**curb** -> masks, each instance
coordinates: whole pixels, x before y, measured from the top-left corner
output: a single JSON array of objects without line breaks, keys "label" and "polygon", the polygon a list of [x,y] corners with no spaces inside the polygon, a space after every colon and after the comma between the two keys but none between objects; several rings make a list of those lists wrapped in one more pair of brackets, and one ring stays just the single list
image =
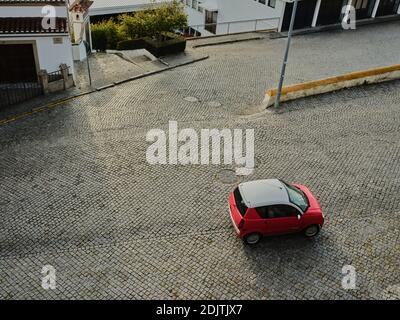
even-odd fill
[{"label": "curb", "polygon": [[[368,84],[377,83],[393,80],[400,79],[400,65],[394,65],[392,66],[382,67],[344,74],[339,76],[322,79],[283,87],[281,101],[283,102],[321,94],[336,91],[342,89]],[[277,92],[276,88],[267,90],[262,107],[266,108],[270,107],[274,104]]]},{"label": "curb", "polygon": [[261,37],[255,37],[242,39],[230,40],[223,41],[217,42],[208,43],[196,45],[192,45],[194,46],[190,47],[194,49],[197,48],[211,46],[215,46],[219,45],[230,44],[241,42],[257,40],[261,40],[265,38],[263,37],[259,36]]},{"label": "curb", "polygon": [[131,77],[127,79],[115,82],[114,83],[102,86],[89,91],[74,95],[70,97],[54,101],[44,106],[37,107],[33,108],[29,111],[2,119],[0,119],[0,126],[4,125],[40,112],[46,111],[73,100],[80,97],[105,90],[122,84],[150,76],[174,69],[179,67],[188,65],[205,60],[209,58],[208,55],[200,58],[194,59],[177,65],[154,71],[148,72],[135,76]]},{"label": "curb", "polygon": [[192,42],[199,40],[210,39],[215,38],[219,38],[232,36],[244,34],[259,33],[263,33],[261,34],[276,32],[277,28],[270,28],[272,29],[267,29],[248,31],[238,32],[234,32],[227,34],[219,34],[206,36],[194,37],[190,37],[186,38],[186,41]]}]

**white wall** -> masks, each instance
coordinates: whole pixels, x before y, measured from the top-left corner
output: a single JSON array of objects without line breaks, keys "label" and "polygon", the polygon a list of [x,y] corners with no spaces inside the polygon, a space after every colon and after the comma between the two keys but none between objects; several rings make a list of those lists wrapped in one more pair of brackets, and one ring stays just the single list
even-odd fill
[{"label": "white wall", "polygon": [[[31,6],[33,7],[25,6],[11,6],[9,7],[5,6],[1,6],[0,13],[0,17],[43,17],[47,14],[42,13],[43,6]],[[54,6],[54,7],[56,11],[56,16],[59,17],[67,17],[67,11],[65,6]]]},{"label": "white wall", "polygon": [[87,56],[86,52],[86,48],[83,41],[78,44],[75,44],[72,46],[73,56],[74,61],[83,61]]},{"label": "white wall", "polygon": [[[253,22],[232,23],[229,28],[229,33],[238,32],[253,31],[256,26],[258,30],[278,27],[278,20],[270,21],[266,19],[276,18],[280,18],[283,11],[283,2],[278,0],[276,2],[276,7],[272,8],[267,5],[262,4],[254,0],[204,0],[203,3],[213,2],[217,4],[218,8],[218,23],[247,20],[261,19],[257,23],[257,27]],[[188,14],[189,25],[199,25],[205,23],[204,13],[201,13],[185,5],[186,11]],[[228,32],[228,26],[227,25],[218,25],[217,30],[217,34],[223,34]]]},{"label": "white wall", "polygon": [[37,47],[39,59],[40,68],[45,69],[49,72],[56,71],[59,69],[60,64],[64,63],[71,67],[71,71],[73,72],[73,64],[72,49],[71,42],[69,36],[63,36],[63,44],[53,44],[53,37],[44,37],[36,38]]}]

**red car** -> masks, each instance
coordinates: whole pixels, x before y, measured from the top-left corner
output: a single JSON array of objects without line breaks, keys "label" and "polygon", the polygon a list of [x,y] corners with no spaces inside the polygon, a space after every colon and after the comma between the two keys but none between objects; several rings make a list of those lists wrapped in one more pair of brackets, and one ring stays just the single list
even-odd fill
[{"label": "red car", "polygon": [[274,179],[249,182],[240,184],[230,195],[229,199],[231,220],[236,231],[239,237],[243,239],[249,244],[255,244],[259,242],[263,236],[300,232],[304,232],[305,236],[310,237],[316,236],[320,231],[324,223],[324,216],[321,208],[316,198],[307,187],[295,184],[291,185],[281,180]]}]

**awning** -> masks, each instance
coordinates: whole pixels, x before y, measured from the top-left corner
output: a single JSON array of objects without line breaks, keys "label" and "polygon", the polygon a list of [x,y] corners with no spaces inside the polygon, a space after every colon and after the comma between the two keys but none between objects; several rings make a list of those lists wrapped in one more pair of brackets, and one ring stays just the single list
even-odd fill
[{"label": "awning", "polygon": [[218,6],[216,2],[212,1],[207,1],[203,3],[198,4],[200,5],[199,6],[208,11],[214,12],[218,11]]}]

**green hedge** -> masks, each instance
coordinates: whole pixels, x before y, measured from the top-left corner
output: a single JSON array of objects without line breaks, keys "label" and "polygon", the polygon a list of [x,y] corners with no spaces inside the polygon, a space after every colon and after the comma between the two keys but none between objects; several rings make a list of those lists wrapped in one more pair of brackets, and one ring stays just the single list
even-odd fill
[{"label": "green hedge", "polygon": [[134,50],[146,48],[146,42],[144,38],[138,38],[140,39],[128,40],[122,41],[117,44],[117,50]]},{"label": "green hedge", "polygon": [[92,40],[93,48],[99,51],[106,51],[106,49],[116,49],[118,42],[122,40],[118,30],[118,24],[113,20],[108,20],[110,21],[103,22],[96,24],[92,25],[91,29],[92,33]]},{"label": "green hedge", "polygon": [[92,43],[93,49],[94,49],[98,51],[102,51],[102,52],[106,51],[108,45],[107,38],[107,33],[106,31],[102,29],[97,29],[99,30],[93,30],[91,36],[92,34]]},{"label": "green hedge", "polygon": [[186,39],[180,36],[176,35],[172,33],[163,33],[162,36],[165,40],[158,40],[152,39],[148,37],[132,40],[128,40],[119,42],[117,46],[117,50],[127,50],[146,49],[156,57],[165,56],[171,54],[182,52],[186,49]]},{"label": "green hedge", "polygon": [[147,43],[146,49],[150,52],[157,57],[164,56],[185,51],[186,47],[186,39],[180,36],[176,35],[172,33],[165,33],[162,35],[168,39],[163,41],[146,38],[146,45]]}]

